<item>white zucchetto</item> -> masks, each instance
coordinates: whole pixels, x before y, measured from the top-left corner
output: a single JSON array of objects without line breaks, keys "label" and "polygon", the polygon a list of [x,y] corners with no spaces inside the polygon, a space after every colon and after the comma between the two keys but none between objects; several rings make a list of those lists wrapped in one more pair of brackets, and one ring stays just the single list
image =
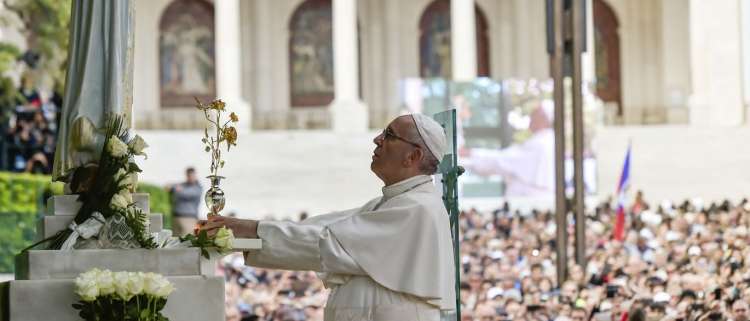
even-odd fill
[{"label": "white zucchetto", "polygon": [[421,114],[411,114],[419,134],[425,144],[434,157],[439,161],[443,159],[447,146],[447,141],[445,131],[443,127],[433,119],[431,117]]}]

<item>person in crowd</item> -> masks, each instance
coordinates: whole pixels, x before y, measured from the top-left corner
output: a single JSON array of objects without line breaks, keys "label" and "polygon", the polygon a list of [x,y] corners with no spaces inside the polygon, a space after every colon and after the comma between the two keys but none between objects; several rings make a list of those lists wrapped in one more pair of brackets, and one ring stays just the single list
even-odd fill
[{"label": "person in crowd", "polygon": [[173,218],[173,226],[174,234],[180,236],[191,233],[196,229],[199,215],[199,208],[203,191],[202,187],[199,182],[194,168],[190,167],[185,170],[186,177],[184,182],[173,185],[168,189],[171,195]]}]

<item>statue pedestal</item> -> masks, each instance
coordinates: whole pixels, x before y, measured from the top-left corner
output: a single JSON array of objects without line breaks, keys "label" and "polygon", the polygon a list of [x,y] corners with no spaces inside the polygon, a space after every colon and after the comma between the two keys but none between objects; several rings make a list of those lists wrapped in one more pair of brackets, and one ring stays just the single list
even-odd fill
[{"label": "statue pedestal", "polygon": [[[0,294],[3,304],[0,319],[14,321],[80,321],[77,311],[70,306],[80,300],[74,293],[74,279],[57,279],[55,280],[19,280],[0,283]],[[224,278],[217,276],[167,276],[168,280],[173,283],[176,289],[169,297],[163,312],[172,321],[215,320],[224,320]]]},{"label": "statue pedestal", "polygon": [[[80,300],[74,292],[74,279],[80,274],[94,268],[107,269],[112,271],[151,272],[162,274],[177,288],[169,297],[163,312],[171,321],[224,320],[224,278],[214,275],[217,260],[221,257],[215,250],[209,250],[210,259],[202,257],[198,248],[172,248],[168,249],[134,249],[130,250],[102,249],[59,251],[61,250],[32,250],[19,254],[16,258],[16,280],[0,283],[0,321],[77,321],[81,319],[71,305]],[[75,216],[80,206],[75,195],[52,196],[48,201],[50,207],[46,216],[42,217],[38,225],[38,238],[52,235],[65,228]],[[236,250],[260,249],[262,242],[258,239],[235,239]],[[152,232],[162,231],[162,214],[150,214],[150,228]],[[137,194],[135,200],[148,215],[148,194]]]},{"label": "statue pedestal", "polygon": [[112,271],[149,272],[159,273],[165,276],[213,276],[217,260],[220,256],[214,251],[209,260],[202,257],[198,248],[179,248],[177,249],[133,249],[129,250],[99,249],[63,251],[53,250],[32,250],[24,252],[16,256],[16,280],[37,280],[74,279],[80,274],[94,268],[107,269]]}]

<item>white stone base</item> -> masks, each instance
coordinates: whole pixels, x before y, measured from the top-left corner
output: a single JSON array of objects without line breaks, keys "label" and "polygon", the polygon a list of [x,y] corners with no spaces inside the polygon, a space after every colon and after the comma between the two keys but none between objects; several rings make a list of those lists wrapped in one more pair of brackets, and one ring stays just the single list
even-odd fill
[{"label": "white stone base", "polygon": [[114,271],[137,271],[158,273],[167,276],[179,276],[202,275],[213,276],[216,262],[218,255],[212,254],[210,259],[206,259],[201,256],[199,248],[185,248],[181,249],[161,249],[149,250],[145,249],[123,250],[74,250],[70,251],[50,250],[32,250],[24,252],[16,256],[16,280],[73,279],[80,274],[93,268],[108,269]]},{"label": "white stone base", "polygon": [[[80,321],[81,319],[71,305],[80,300],[74,293],[74,282],[71,278],[66,280],[31,280],[11,281],[0,283],[0,295],[2,311],[0,315],[0,321]],[[166,277],[177,288],[169,297],[162,313],[172,321],[224,320],[224,282],[223,277],[192,276]]]},{"label": "white stone base", "polygon": [[[57,195],[50,197],[47,201],[47,215],[76,215],[81,207],[81,203],[77,201],[79,195]],[[149,194],[145,193],[133,193],[133,199],[137,207],[141,209],[145,213],[150,213]]]},{"label": "white stone base", "polygon": [[[53,216],[45,216],[39,219],[37,223],[37,228],[36,241],[47,238],[68,227],[75,217],[75,215],[55,215]],[[151,232],[160,232],[163,228],[163,218],[162,214],[149,214],[150,223],[149,230]]]}]

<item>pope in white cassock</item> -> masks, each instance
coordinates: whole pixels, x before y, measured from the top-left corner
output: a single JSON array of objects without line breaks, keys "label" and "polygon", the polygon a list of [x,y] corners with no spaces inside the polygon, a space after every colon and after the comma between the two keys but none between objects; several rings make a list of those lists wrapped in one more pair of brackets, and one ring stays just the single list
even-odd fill
[{"label": "pope in white cassock", "polygon": [[415,114],[401,116],[392,121],[382,133],[373,140],[376,146],[372,157],[371,170],[385,183],[381,195],[358,208],[312,217],[301,222],[257,221],[217,216],[201,223],[201,229],[213,234],[221,225],[231,228],[237,238],[262,238],[262,250],[245,253],[246,264],[264,268],[295,270],[310,270],[318,272],[326,287],[331,289],[325,310],[325,321],[383,321],[440,320],[441,310],[452,310],[455,306],[453,249],[448,215],[442,201],[440,191],[433,183],[431,175],[435,173],[447,145],[444,129],[427,115]]}]

